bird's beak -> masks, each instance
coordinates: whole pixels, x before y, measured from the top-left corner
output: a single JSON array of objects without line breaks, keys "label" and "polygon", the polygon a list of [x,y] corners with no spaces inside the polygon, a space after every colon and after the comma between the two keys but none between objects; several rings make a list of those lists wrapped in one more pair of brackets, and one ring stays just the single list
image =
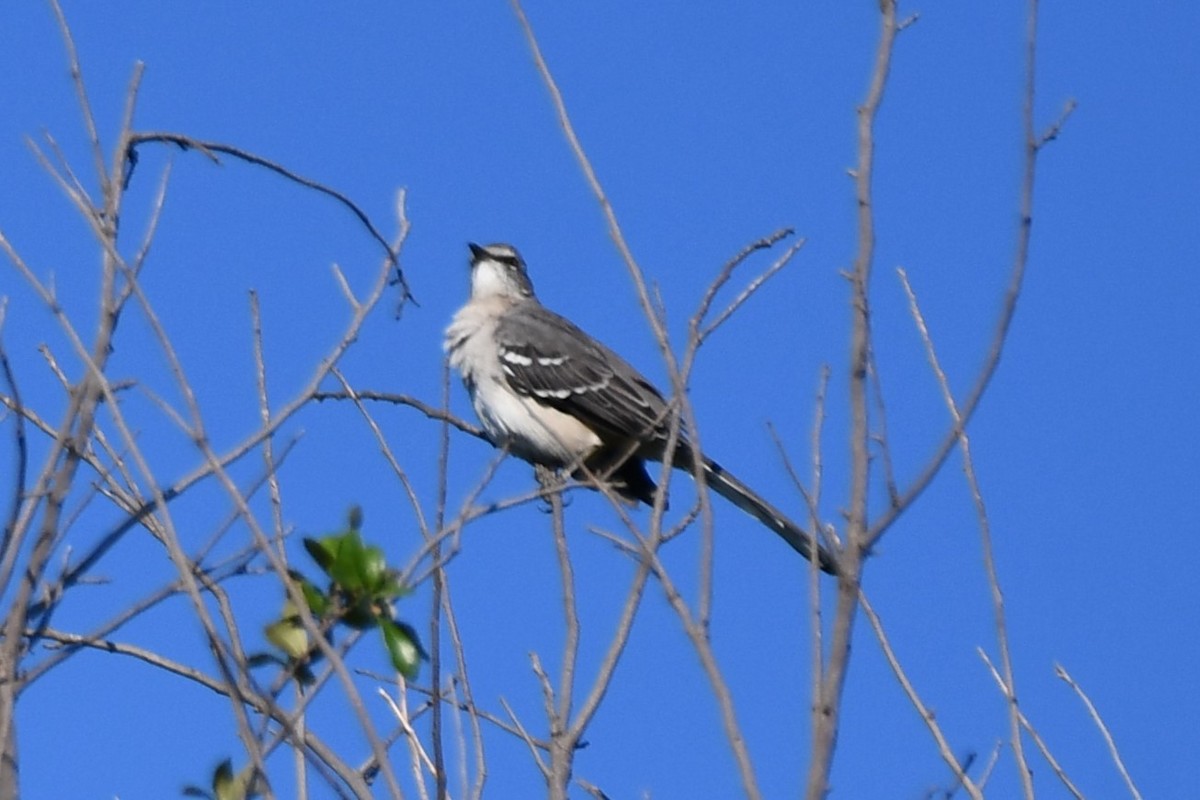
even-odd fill
[{"label": "bird's beak", "polygon": [[486,252],[484,248],[474,243],[467,243],[472,255],[472,263],[482,259],[486,256]]}]

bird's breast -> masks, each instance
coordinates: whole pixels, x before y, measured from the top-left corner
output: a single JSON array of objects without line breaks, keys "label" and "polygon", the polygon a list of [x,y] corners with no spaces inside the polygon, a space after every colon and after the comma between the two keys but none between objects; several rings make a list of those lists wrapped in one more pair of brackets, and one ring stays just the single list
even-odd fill
[{"label": "bird's breast", "polygon": [[446,332],[444,345],[451,364],[460,374],[471,397],[474,410],[490,438],[498,445],[507,446],[512,453],[528,461],[553,466],[567,466],[585,457],[602,444],[600,437],[579,420],[529,396],[519,394],[513,390],[503,369],[495,333],[496,315],[478,304],[468,304],[456,314]]}]

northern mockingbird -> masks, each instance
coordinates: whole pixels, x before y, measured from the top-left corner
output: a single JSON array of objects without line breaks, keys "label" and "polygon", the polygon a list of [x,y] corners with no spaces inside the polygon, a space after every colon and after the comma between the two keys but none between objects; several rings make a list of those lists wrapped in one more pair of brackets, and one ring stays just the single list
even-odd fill
[{"label": "northern mockingbird", "polygon": [[[657,487],[646,471],[645,460],[663,461],[668,440],[671,408],[660,392],[620,356],[538,301],[521,255],[508,244],[471,245],[471,291],[469,301],[457,312],[446,331],[444,345],[452,364],[461,374],[475,410],[491,441],[530,463],[554,469],[571,468],[577,477],[600,476],[610,482],[612,490],[627,501],[652,504]],[[837,574],[836,559],[799,526],[710,458],[696,452],[681,433],[673,458],[673,466],[693,474],[699,460],[709,487],[775,532],[807,559],[815,548],[819,567],[829,574]]]}]

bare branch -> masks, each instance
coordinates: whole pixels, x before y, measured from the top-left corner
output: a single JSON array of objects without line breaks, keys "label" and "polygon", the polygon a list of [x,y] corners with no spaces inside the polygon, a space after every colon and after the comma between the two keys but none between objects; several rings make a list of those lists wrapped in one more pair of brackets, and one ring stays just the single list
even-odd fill
[{"label": "bare branch", "polygon": [[820,694],[814,698],[812,754],[804,793],[808,800],[822,800],[828,791],[835,744],[840,723],[841,701],[849,665],[852,630],[859,600],[858,590],[863,562],[868,550],[870,459],[870,432],[868,398],[868,368],[872,349],[869,292],[875,245],[875,229],[872,187],[875,150],[875,124],[887,84],[898,27],[895,0],[880,0],[880,31],[870,83],[864,103],[858,108],[858,159],[854,175],[857,206],[858,240],[851,282],[852,331],[850,353],[850,428],[851,482],[845,545],[839,563],[839,579],[829,658]]},{"label": "bare branch", "polygon": [[408,406],[419,411],[428,418],[445,422],[462,432],[483,440],[488,441],[483,429],[445,410],[437,408],[414,397],[403,394],[355,389],[353,394],[346,392],[317,391],[312,394],[312,399],[321,402],[329,400],[367,400]]},{"label": "bare branch", "polygon": [[998,368],[1021,292],[1027,263],[1032,230],[1035,180],[1038,155],[1042,146],[1057,136],[1074,106],[1069,100],[1063,115],[1044,137],[1035,132],[1034,112],[1036,64],[1038,0],[1028,0],[1025,51],[1025,82],[1023,106],[1024,149],[1019,206],[1019,222],[1009,280],[993,332],[990,346],[970,391],[959,405],[961,421],[953,425],[942,438],[924,467],[891,507],[872,523],[867,544],[872,546],[924,491],[939,472],[958,442],[960,433],[969,424]]},{"label": "bare branch", "polygon": [[886,408],[883,392],[881,375],[877,367],[875,352],[872,350],[869,355],[869,373],[875,405],[874,410],[877,421],[877,431],[872,434],[872,439],[878,444],[881,459],[883,463],[885,485],[889,499],[893,507],[899,502],[899,494],[896,482],[888,434]]},{"label": "bare branch", "polygon": [[695,619],[655,551],[643,550],[643,557],[649,561],[652,569],[662,586],[667,599],[683,625],[684,631],[696,652],[717,702],[726,738],[733,752],[746,797],[757,800],[762,797],[748,749],[738,721],[731,692],[722,674],[708,635],[708,630]]},{"label": "bare branch", "polygon": [[414,518],[424,539],[428,541],[431,535],[419,497],[406,472],[400,464],[383,434],[380,428],[340,371],[334,367],[333,375],[342,385],[344,390],[354,401],[357,408],[371,431],[385,458],[403,488],[413,510]]},{"label": "bare branch", "polygon": [[526,744],[530,751],[535,763],[545,779],[550,781],[550,770],[545,762],[541,750],[548,749],[548,745],[543,745],[537,742],[527,731],[507,701],[502,696],[499,701],[509,716],[518,735]]},{"label": "bare branch", "polygon": [[0,560],[6,560],[24,500],[28,463],[28,446],[25,423],[25,410],[15,376],[3,340],[2,333],[7,305],[5,301],[0,300],[0,373],[7,388],[7,397],[3,398],[4,405],[9,408],[14,420],[13,438],[14,442],[15,466],[12,476],[12,494],[9,511],[5,516],[3,532],[0,538]]},{"label": "bare branch", "polygon": [[101,184],[106,183],[108,178],[96,123],[82,75],[82,69],[72,33],[58,0],[50,0],[50,4],[55,15],[67,53],[72,82],[82,114],[84,125],[90,142],[94,168]]},{"label": "bare branch", "polygon": [[35,157],[51,177],[56,180],[78,207],[91,207],[91,202],[88,193],[55,139],[49,131],[43,131],[41,135],[52,152],[57,163],[52,165],[41,151],[35,140],[26,136],[26,144],[33,152]]},{"label": "bare branch", "polygon": [[1072,688],[1084,703],[1094,723],[1100,731],[1108,747],[1109,752],[1131,795],[1136,800],[1141,800],[1141,795],[1134,783],[1126,767],[1110,731],[1100,715],[1097,709],[1088,696],[1061,665],[1055,664],[1055,674]]},{"label": "bare branch", "polygon": [[934,713],[924,703],[909,679],[889,641],[880,619],[860,588],[859,599],[863,611],[870,623],[887,661],[903,690],[934,738],[943,761],[950,767],[956,778],[974,800],[983,800],[983,794],[966,773],[937,722]]},{"label": "bare branch", "polygon": [[570,147],[578,162],[587,182],[600,206],[607,223],[610,236],[623,259],[634,283],[643,315],[651,328],[670,373],[674,376],[678,371],[678,365],[670,346],[669,337],[655,309],[644,275],[625,239],[611,204],[581,143],[570,120],[562,94],[542,54],[532,27],[527,18],[519,0],[510,0],[511,5],[525,35],[537,69],[550,94],[560,124]]},{"label": "bare branch", "polygon": [[[820,516],[820,504],[823,487],[823,433],[826,416],[826,398],[831,372],[827,363],[821,370],[814,406],[814,416],[811,434],[812,469],[811,494],[804,495],[809,504],[810,522],[815,540],[819,542],[824,530]],[[816,578],[818,567],[815,549],[810,562],[809,610],[811,621],[812,649],[811,661],[812,667],[811,687],[813,699],[824,695],[825,672],[823,659],[824,653],[823,614],[821,603],[821,586]],[[839,552],[840,548],[835,546],[832,552]],[[799,485],[798,475],[792,478]]]},{"label": "bare branch", "polygon": [[699,320],[703,320],[709,311],[717,293],[731,278],[737,267],[756,251],[768,249],[781,240],[794,234],[794,228],[782,228],[769,235],[749,244],[740,251],[724,265],[716,277],[705,292],[695,316]]},{"label": "bare branch", "polygon": [[141,144],[155,143],[172,144],[185,151],[197,150],[219,164],[218,154],[223,154],[269,170],[295,183],[330,197],[349,210],[365,228],[370,236],[384,248],[389,264],[396,272],[395,282],[402,288],[402,301],[415,301],[399,263],[398,252],[382,235],[366,213],[346,195],[320,182],[301,175],[279,163],[235,146],[219,142],[201,140],[182,134],[167,132],[139,132],[129,137],[124,157],[128,164],[126,181],[130,180],[138,160],[137,149]]},{"label": "bare branch", "polygon": [[1039,150],[1043,147],[1056,139],[1060,134],[1067,121],[1077,108],[1078,104],[1075,98],[1069,98],[1065,103],[1062,111],[1058,119],[1053,123],[1042,133],[1038,139],[1037,145]]},{"label": "bare branch", "polygon": [[[443,720],[441,638],[443,613],[450,617],[447,575],[441,563],[442,549],[439,542],[431,552],[433,567],[432,573],[433,593],[430,614],[430,684],[436,696],[432,708],[430,729],[436,778],[435,788],[438,800],[447,797],[447,782],[445,765]],[[440,530],[444,524],[447,505],[450,440],[449,425],[444,422],[439,426],[439,442],[435,527]],[[461,724],[461,713],[456,713],[454,718],[461,747],[461,784],[463,793],[467,791],[468,783],[466,772],[466,743]],[[441,372],[442,386],[441,409],[448,413],[450,397],[450,366],[448,358],[443,358]],[[430,539],[430,533],[422,527],[422,532],[426,539]],[[478,722],[474,721],[475,729],[478,733]]]},{"label": "bare branch", "polygon": [[385,700],[399,724],[410,747],[412,754],[413,779],[422,800],[428,800],[422,768],[437,778],[437,769],[421,744],[420,738],[410,722],[406,699],[406,689],[404,681],[401,676],[398,694],[399,703],[382,687],[378,687],[377,692]]},{"label": "bare branch", "polygon": [[930,363],[947,407],[958,430],[965,475],[975,508],[979,527],[985,569],[991,595],[998,646],[1000,650],[1010,722],[1010,740],[1027,800],[1033,800],[1032,774],[1024,753],[1014,675],[1008,637],[1004,601],[994,557],[990,522],[970,448],[970,440],[964,428],[961,414],[956,404],[947,378],[939,363],[934,345],[915,295],[903,270],[898,271],[910,304],[910,310],[923,342]]},{"label": "bare branch", "polygon": [[[1026,730],[1034,741],[1039,750],[1059,779],[1076,800],[1084,800],[1084,796],[1071,781],[1040,735],[1024,713],[1018,708],[1018,713],[1022,727]],[[985,663],[1001,691],[1007,697],[1011,694],[1000,673],[982,648],[977,648],[977,653]]]},{"label": "bare branch", "polygon": [[[709,337],[735,313],[738,309],[772,277],[784,268],[806,243],[807,239],[800,239],[788,248],[781,257],[774,262],[761,274],[755,278],[715,317],[711,323],[695,333],[701,343]],[[718,284],[716,280],[710,287],[710,291]]]},{"label": "bare branch", "polygon": [[[549,796],[553,800],[566,800],[573,768],[575,749],[582,729],[571,725],[572,705],[575,688],[575,672],[579,653],[580,625],[575,592],[575,579],[564,523],[562,493],[554,490],[549,496],[554,543],[561,581],[564,622],[564,639],[557,694],[557,708],[554,703],[554,692],[544,674],[540,673],[545,691],[549,726],[551,732]],[[539,467],[538,474],[539,481],[545,488],[555,487],[560,483],[552,473]],[[536,658],[532,655],[536,670],[541,670]]]},{"label": "bare branch", "polygon": [[207,675],[200,670],[180,663],[153,651],[134,645],[92,636],[86,636],[45,628],[28,634],[65,645],[95,649],[129,656],[153,666],[187,679],[207,688],[220,696],[229,696],[229,689],[225,682]]}]

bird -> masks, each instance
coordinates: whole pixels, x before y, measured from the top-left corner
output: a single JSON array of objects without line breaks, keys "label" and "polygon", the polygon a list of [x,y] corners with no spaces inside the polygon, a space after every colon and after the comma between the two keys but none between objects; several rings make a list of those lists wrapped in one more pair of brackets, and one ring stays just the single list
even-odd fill
[{"label": "bird", "polygon": [[[460,374],[475,411],[490,442],[535,466],[557,471],[569,468],[578,480],[600,476],[617,496],[628,502],[652,505],[658,488],[645,469],[647,461],[660,462],[666,457],[673,409],[660,391],[620,355],[538,301],[523,258],[515,247],[506,243],[470,244],[470,295],[445,330],[444,347],[452,367]],[[672,458],[672,466],[693,475],[699,466],[709,487],[784,539],[793,549],[831,575],[838,574],[838,561],[832,552],[739,479],[694,447],[681,431]]]}]

